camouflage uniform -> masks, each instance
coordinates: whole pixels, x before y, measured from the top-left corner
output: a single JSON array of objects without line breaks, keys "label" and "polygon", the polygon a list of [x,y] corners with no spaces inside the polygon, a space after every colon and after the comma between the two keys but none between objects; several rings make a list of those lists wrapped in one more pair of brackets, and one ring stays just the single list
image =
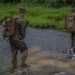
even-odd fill
[{"label": "camouflage uniform", "polygon": [[[75,54],[75,32],[70,32],[71,38],[71,53],[74,54]],[[75,16],[75,8],[72,9],[72,14],[74,14]]]},{"label": "camouflage uniform", "polygon": [[[19,18],[17,17],[15,18],[15,25],[16,25],[16,28],[17,29],[15,35],[12,36],[12,37],[9,37],[9,42],[11,47],[11,52],[12,52],[12,64],[13,64],[13,66],[15,68],[17,67],[17,54],[19,49],[21,53],[21,59],[22,59],[22,63],[21,63],[21,66],[23,66],[26,65],[27,54],[28,55],[28,49],[27,46],[23,40],[25,38],[25,34],[26,34],[26,23],[23,20],[22,18]],[[18,18],[18,19],[17,18]],[[17,19],[17,20],[16,19]]]},{"label": "camouflage uniform", "polygon": [[75,32],[72,32],[70,33],[71,37],[71,48],[75,54]]}]

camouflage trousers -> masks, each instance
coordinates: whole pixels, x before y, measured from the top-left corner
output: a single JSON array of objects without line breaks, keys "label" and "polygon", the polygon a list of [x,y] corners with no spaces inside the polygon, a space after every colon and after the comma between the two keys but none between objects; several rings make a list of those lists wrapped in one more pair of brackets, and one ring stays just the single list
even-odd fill
[{"label": "camouflage trousers", "polygon": [[71,47],[73,50],[75,54],[75,32],[71,32],[70,34],[71,36]]},{"label": "camouflage trousers", "polygon": [[21,57],[22,61],[21,65],[24,65],[26,62],[27,57],[28,53],[28,49],[26,44],[25,43],[22,38],[16,37],[18,38],[12,37],[14,38],[9,38],[10,47],[11,47],[12,58],[12,62],[13,68],[16,68],[17,66],[17,54],[19,49],[21,53]]}]

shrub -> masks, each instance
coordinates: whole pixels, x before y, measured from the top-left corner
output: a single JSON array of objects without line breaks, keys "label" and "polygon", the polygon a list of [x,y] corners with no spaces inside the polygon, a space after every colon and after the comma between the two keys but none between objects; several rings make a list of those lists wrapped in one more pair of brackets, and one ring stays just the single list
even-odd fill
[{"label": "shrub", "polygon": [[0,2],[8,3],[9,2],[16,2],[17,3],[22,1],[20,0],[0,0]]}]

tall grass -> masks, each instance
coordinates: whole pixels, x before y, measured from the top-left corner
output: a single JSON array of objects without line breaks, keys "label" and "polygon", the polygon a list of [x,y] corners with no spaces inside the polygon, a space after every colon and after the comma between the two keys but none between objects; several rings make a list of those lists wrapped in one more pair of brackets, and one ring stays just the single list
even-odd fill
[{"label": "tall grass", "polygon": [[18,4],[0,4],[0,11],[1,9],[0,14],[0,20],[5,19],[10,16],[12,16],[16,15],[19,7],[25,7],[27,11],[25,16],[24,19],[29,22],[30,25],[34,27],[38,27],[42,28],[43,27],[47,28],[53,26],[58,29],[64,29],[65,25],[65,20],[67,15],[70,14],[72,8],[71,7],[71,6],[62,7],[57,9],[48,7],[42,5],[38,5],[37,3],[37,5],[33,5],[26,3],[20,3]]},{"label": "tall grass", "polygon": [[41,6],[43,7],[36,6],[38,7],[33,7],[33,10],[32,7],[27,11],[29,11],[26,16],[25,19],[29,21],[30,23],[30,25],[35,26],[43,27],[43,26],[47,27],[52,26],[54,26],[59,29],[60,28],[64,28],[65,26],[65,20],[67,15],[70,14],[71,8],[72,7],[64,7],[57,9],[52,8],[48,8]]}]

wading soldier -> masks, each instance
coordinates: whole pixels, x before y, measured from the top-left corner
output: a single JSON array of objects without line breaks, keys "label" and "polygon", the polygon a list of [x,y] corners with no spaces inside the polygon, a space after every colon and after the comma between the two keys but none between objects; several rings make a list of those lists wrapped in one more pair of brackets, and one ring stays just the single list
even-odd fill
[{"label": "wading soldier", "polygon": [[71,14],[67,17],[66,24],[66,29],[69,33],[70,31],[71,41],[71,49],[72,50],[68,51],[68,55],[69,53],[73,60],[74,58],[75,60],[75,9],[73,9]]},{"label": "wading soldier", "polygon": [[23,39],[25,38],[26,30],[26,24],[23,19],[24,15],[26,11],[23,7],[19,8],[18,15],[19,16],[16,16],[14,20],[15,22],[15,27],[17,28],[14,28],[18,30],[16,30],[14,35],[9,37],[10,46],[11,46],[12,57],[12,61],[13,69],[17,68],[17,55],[19,49],[21,53],[21,60],[22,60],[21,64],[21,68],[26,68],[30,66],[30,65],[27,64],[26,61],[28,53],[28,49],[26,44]]}]

